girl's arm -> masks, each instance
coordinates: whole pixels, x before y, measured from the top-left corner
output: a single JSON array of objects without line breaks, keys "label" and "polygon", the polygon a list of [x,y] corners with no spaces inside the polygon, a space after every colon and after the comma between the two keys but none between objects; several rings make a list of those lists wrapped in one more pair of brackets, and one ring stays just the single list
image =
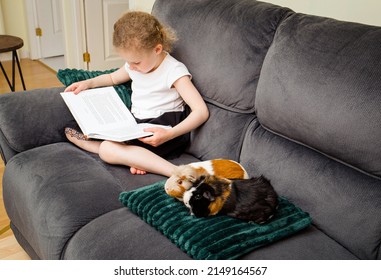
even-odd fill
[{"label": "girl's arm", "polygon": [[140,139],[141,141],[145,143],[156,147],[163,143],[179,136],[185,134],[198,127],[202,124],[207,120],[209,116],[209,112],[207,107],[204,101],[199,92],[195,87],[188,76],[184,76],[175,81],[174,86],[177,90],[185,102],[191,108],[191,112],[184,120],[174,127],[170,129],[154,128],[156,127],[144,129],[147,131],[155,133],[153,136]]},{"label": "girl's arm", "polygon": [[172,139],[189,132],[194,129],[198,127],[202,124],[207,120],[209,116],[209,112],[207,107],[204,101],[199,92],[193,84],[188,76],[183,76],[177,80],[174,84],[174,86],[177,90],[185,102],[191,109],[191,113],[182,122],[175,126],[172,130],[173,135]]},{"label": "girl's arm", "polygon": [[110,86],[120,84],[128,81],[130,78],[124,67],[124,66],[111,73],[107,74],[100,75],[91,79],[81,81],[73,83],[65,89],[65,92],[72,91],[76,94],[77,94],[82,91],[91,88]]}]

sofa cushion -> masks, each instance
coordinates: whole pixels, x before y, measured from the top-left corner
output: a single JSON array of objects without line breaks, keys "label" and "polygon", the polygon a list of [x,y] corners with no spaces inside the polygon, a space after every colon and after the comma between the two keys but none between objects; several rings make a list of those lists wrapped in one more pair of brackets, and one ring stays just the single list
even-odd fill
[{"label": "sofa cushion", "polygon": [[62,255],[62,259],[75,260],[171,260],[188,260],[191,258],[187,254],[182,251],[163,235],[159,234],[156,230],[119,203],[121,208],[107,213],[91,221],[75,233],[68,243]]},{"label": "sofa cushion", "polygon": [[262,69],[256,97],[256,112],[261,124],[271,131],[312,148],[354,168],[375,176],[381,177],[381,147],[379,143],[381,138],[381,65],[381,28],[377,27],[300,14],[294,14],[282,22],[277,31],[273,43],[268,52]]},{"label": "sofa cushion", "polygon": [[[127,166],[112,165],[104,163],[96,154],[88,153],[76,147],[70,143],[57,143],[32,149],[16,155],[9,161],[5,170],[3,181],[3,196],[8,215],[12,221],[12,227],[19,242],[32,258],[41,259],[59,259],[63,257],[67,242],[83,227],[95,219],[115,209],[124,208],[118,199],[120,192],[129,190],[165,179],[162,175],[148,174],[144,176],[131,175]],[[198,159],[184,153],[180,158],[170,160],[175,164],[194,162]],[[131,258],[135,253],[114,252],[109,258],[120,259],[129,254]],[[76,242],[75,249],[89,244],[92,240],[88,240],[89,233],[80,242],[80,247]],[[95,232],[98,236],[100,231],[106,230],[99,226]],[[89,254],[87,258],[97,258],[86,251],[81,254]],[[100,246],[98,250],[105,252],[106,248]],[[106,254],[98,257],[102,259],[107,258]],[[112,215],[107,219],[113,223]]]},{"label": "sofa cushion", "polygon": [[375,259],[380,258],[380,243],[381,219],[377,218],[381,216],[381,180],[365,174],[325,156],[300,144],[295,143],[252,124],[248,129],[248,133],[243,144],[240,162],[251,176],[258,176],[262,174],[270,180],[278,194],[284,196],[310,214],[313,219],[313,225],[325,234],[334,240],[360,259]]},{"label": "sofa cushion", "polygon": [[266,3],[254,1],[216,0],[193,1],[195,0],[172,1],[169,5],[167,0],[156,0],[152,13],[165,23],[175,29],[179,39],[172,54],[185,64],[193,76],[193,82],[206,100],[224,108],[240,112],[254,112],[254,105],[255,93],[262,63],[273,38],[277,26],[286,16],[290,14],[291,10]]},{"label": "sofa cushion", "polygon": [[[133,260],[178,260],[191,259],[189,256],[163,235],[158,233],[156,229],[145,222],[127,208],[123,207],[109,212],[93,220],[76,232],[68,242],[65,251],[61,256],[65,259],[81,259],[90,260],[94,259]],[[311,226],[303,230],[288,237],[268,245],[256,249],[247,254],[242,256],[242,259],[251,260],[325,260],[329,259],[334,260],[355,259],[357,258],[341,245],[319,230],[315,226]],[[105,236],[112,236],[112,238],[105,238]]]},{"label": "sofa cushion", "polygon": [[241,259],[248,260],[354,260],[359,259],[338,242],[327,235],[316,227],[312,225],[299,233],[278,241],[267,246],[262,247],[247,254]]},{"label": "sofa cushion", "polygon": [[[114,72],[114,71],[118,69],[113,69],[102,71],[93,71],[78,69],[72,69],[66,68],[68,69],[59,69],[57,73],[57,77],[66,87],[70,85],[75,82],[93,78],[100,75]],[[131,85],[131,81],[122,84],[113,86],[125,105],[129,108],[131,108],[131,96],[132,92]]]},{"label": "sofa cushion", "polygon": [[5,170],[3,181],[3,193],[5,206],[14,226],[21,232],[25,239],[41,259],[59,259],[67,242],[77,230],[95,218],[119,207],[118,194],[124,190],[114,176],[105,169],[103,165],[98,162],[87,153],[68,143],[57,143],[29,150],[18,154],[9,161]]},{"label": "sofa cushion", "polygon": [[140,216],[144,221],[153,226],[194,259],[235,259],[259,247],[264,246],[294,233],[309,226],[312,220],[307,213],[296,207],[285,198],[280,197],[277,211],[273,218],[268,223],[261,225],[250,223],[223,215],[219,215],[205,218],[197,218],[189,214],[189,209],[181,202],[167,195],[164,190],[164,185],[165,181],[161,181],[154,184],[132,191],[126,192],[122,192],[119,197],[121,202],[133,212]]}]

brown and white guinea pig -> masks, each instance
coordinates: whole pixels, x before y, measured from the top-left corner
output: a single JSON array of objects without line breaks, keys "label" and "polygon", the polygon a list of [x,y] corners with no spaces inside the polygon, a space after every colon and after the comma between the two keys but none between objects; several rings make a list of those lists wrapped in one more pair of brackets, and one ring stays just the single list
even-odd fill
[{"label": "brown and white guinea pig", "polygon": [[270,219],[274,214],[278,205],[278,198],[277,194],[268,180],[263,176],[240,180],[230,180],[214,176],[203,176],[193,184],[191,188],[184,193],[184,203],[191,211],[191,213],[197,217],[205,217],[220,214],[226,215],[243,220],[260,224],[264,223]]},{"label": "brown and white guinea pig", "polygon": [[190,188],[194,182],[202,176],[213,175],[218,176],[223,178],[234,179],[245,179],[249,178],[247,173],[243,166],[236,162],[232,160],[224,159],[213,159],[213,160],[191,163],[190,164],[177,166],[174,170],[171,176],[167,180],[164,187],[167,194],[178,199],[178,200],[182,201],[184,192]]}]

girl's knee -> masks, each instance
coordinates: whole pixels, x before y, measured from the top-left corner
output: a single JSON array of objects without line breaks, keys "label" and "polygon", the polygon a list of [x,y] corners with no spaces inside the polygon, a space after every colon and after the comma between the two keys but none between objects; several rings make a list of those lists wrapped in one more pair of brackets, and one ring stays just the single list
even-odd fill
[{"label": "girl's knee", "polygon": [[99,155],[102,160],[108,163],[114,163],[115,159],[115,153],[116,145],[120,145],[116,143],[108,141],[104,141],[100,144],[99,151]]}]

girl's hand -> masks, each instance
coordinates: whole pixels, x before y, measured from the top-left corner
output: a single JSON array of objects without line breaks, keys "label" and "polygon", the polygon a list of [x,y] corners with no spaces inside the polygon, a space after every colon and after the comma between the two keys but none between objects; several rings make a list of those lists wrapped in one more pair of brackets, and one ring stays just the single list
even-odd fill
[{"label": "girl's hand", "polygon": [[144,131],[147,132],[151,132],[154,134],[151,136],[137,139],[144,143],[150,145],[154,147],[156,147],[166,142],[171,139],[172,139],[171,134],[171,129],[167,129],[158,127],[152,127],[148,128],[145,128]]},{"label": "girl's hand", "polygon": [[85,81],[76,82],[72,84],[65,89],[65,92],[74,92],[74,94],[77,94],[86,89],[90,88],[90,84],[88,80],[83,80]]},{"label": "girl's hand", "polygon": [[122,67],[117,70],[114,72],[107,74],[103,74],[90,79],[85,80],[77,82],[74,83],[68,86],[65,90],[65,92],[74,92],[74,94],[77,94],[84,90],[91,88],[110,86],[123,83],[128,81],[130,78],[123,65]]}]

